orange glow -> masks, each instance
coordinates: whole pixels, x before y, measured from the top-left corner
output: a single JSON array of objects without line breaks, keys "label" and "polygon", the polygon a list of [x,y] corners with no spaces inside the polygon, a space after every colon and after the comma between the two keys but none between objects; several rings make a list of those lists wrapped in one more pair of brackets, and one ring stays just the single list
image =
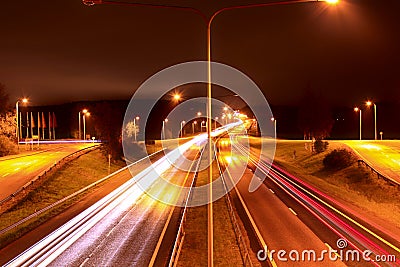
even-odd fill
[{"label": "orange glow", "polygon": [[175,98],[173,99],[177,101],[181,99],[181,96],[178,94],[174,94],[173,98]]},{"label": "orange glow", "polygon": [[366,104],[367,106],[371,106],[372,104],[372,102],[371,101],[367,101]]},{"label": "orange glow", "polygon": [[228,110],[228,107],[224,107],[223,110],[226,111]]},{"label": "orange glow", "polygon": [[273,116],[271,119],[272,122],[276,120],[275,119]]},{"label": "orange glow", "polygon": [[197,116],[201,116],[203,114],[201,112],[197,112]]},{"label": "orange glow", "polygon": [[168,119],[167,118],[163,121],[168,122]]},{"label": "orange glow", "polygon": [[138,116],[134,119],[139,120],[141,118]]},{"label": "orange glow", "polygon": [[87,109],[83,109],[82,111],[85,115],[88,111]]},{"label": "orange glow", "polygon": [[357,108],[356,106],[354,109],[355,112],[358,112],[359,110],[358,106]]},{"label": "orange glow", "polygon": [[90,112],[86,112],[85,114],[86,116],[90,116],[91,115]]},{"label": "orange glow", "polygon": [[338,3],[340,1],[338,0],[325,0],[328,4],[332,4],[333,5]]},{"label": "orange glow", "polygon": [[27,98],[23,98],[22,101],[23,103],[27,103],[28,101],[28,99]]}]

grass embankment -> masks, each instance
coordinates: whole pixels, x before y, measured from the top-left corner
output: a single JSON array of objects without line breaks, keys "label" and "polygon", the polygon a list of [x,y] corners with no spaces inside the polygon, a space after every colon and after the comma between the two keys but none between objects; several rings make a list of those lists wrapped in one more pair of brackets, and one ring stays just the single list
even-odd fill
[{"label": "grass embankment", "polygon": [[[30,193],[16,205],[4,213],[0,215],[0,229],[3,229],[14,223],[19,221],[41,209],[42,209],[100,179],[108,175],[108,160],[99,149],[98,149],[83,155],[76,159],[65,164],[58,170],[50,174],[40,187]],[[93,189],[89,190],[45,212],[1,236],[0,237],[0,248],[2,247],[36,227],[43,222],[63,211],[69,206],[77,201]],[[111,173],[123,167],[123,162],[111,163]]]},{"label": "grass embankment", "polygon": [[[178,266],[206,266],[208,258],[208,210],[207,205],[197,207],[189,208],[184,226],[186,235],[183,244],[181,253],[178,262]],[[231,221],[225,198],[225,197],[213,202],[214,248],[214,264],[217,266],[243,266],[242,261],[234,230]],[[200,172],[198,176],[196,186],[208,184],[208,169]],[[213,177],[219,177],[217,164],[213,164]]]},{"label": "grass embankment", "polygon": [[[334,149],[345,148],[350,149],[342,143],[336,141],[330,142],[328,148],[325,152],[318,154],[312,153],[306,146],[304,141],[282,141],[277,141],[277,147],[274,161],[283,167],[291,173],[304,180],[331,196],[338,199],[354,205],[366,213],[380,218],[400,228],[400,196],[398,188],[391,186],[364,167],[359,167],[356,162],[349,167],[335,171],[329,171],[325,170],[322,162],[325,156]],[[294,150],[296,155],[294,158]]]}]

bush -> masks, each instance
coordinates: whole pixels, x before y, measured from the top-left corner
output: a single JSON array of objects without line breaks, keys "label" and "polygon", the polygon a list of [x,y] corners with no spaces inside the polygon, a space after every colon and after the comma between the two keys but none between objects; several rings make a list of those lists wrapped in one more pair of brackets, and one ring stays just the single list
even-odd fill
[{"label": "bush", "polygon": [[319,139],[314,142],[314,151],[317,153],[321,153],[325,151],[328,147],[328,142],[325,142]]},{"label": "bush", "polygon": [[1,157],[17,153],[17,149],[16,145],[12,142],[12,140],[5,136],[1,135],[0,136],[0,157]]},{"label": "bush", "polygon": [[353,164],[356,160],[356,159],[352,152],[346,149],[335,149],[326,156],[323,160],[323,164],[325,168],[325,169],[332,170],[339,170],[348,167]]}]

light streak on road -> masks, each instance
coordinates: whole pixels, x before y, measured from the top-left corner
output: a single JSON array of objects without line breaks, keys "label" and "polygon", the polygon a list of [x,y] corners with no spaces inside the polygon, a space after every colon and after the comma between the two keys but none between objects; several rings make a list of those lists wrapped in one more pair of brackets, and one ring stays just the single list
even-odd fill
[{"label": "light streak on road", "polygon": [[[58,264],[59,258],[69,261],[87,246],[90,246],[91,242],[80,241],[83,237],[88,235],[92,238],[99,238],[105,230],[107,236],[113,235],[114,228],[122,222],[126,216],[131,216],[132,212],[135,212],[135,206],[140,200],[149,204],[140,207],[144,213],[139,213],[134,216],[137,221],[135,228],[143,227],[144,223],[148,224],[157,223],[170,207],[146,196],[143,192],[146,190],[152,191],[152,195],[157,195],[162,199],[166,199],[173,202],[179,200],[179,192],[172,191],[168,191],[168,188],[161,188],[156,185],[159,181],[160,176],[165,174],[175,178],[177,170],[171,170],[171,167],[183,158],[183,154],[191,148],[193,144],[201,144],[206,140],[207,136],[201,135],[196,137],[167,154],[114,191],[47,236],[11,261],[5,266],[26,266],[30,265],[41,266],[52,265],[54,260]],[[141,219],[141,216],[148,216],[149,212],[155,213],[160,218],[152,222],[146,222]],[[119,238],[128,239],[129,233]],[[64,253],[74,251],[75,248],[75,253],[64,255]],[[115,225],[109,231],[110,225]],[[103,245],[101,241],[98,247]],[[125,241],[120,240],[121,244]],[[101,252],[107,254],[107,252]]]},{"label": "light streak on road", "polygon": [[[374,232],[348,216],[317,196],[320,195],[336,203],[333,199],[318,191],[292,175],[288,175],[285,171],[275,166],[271,169],[263,161],[259,161],[253,156],[249,159],[253,164],[279,187],[290,196],[333,232],[339,236],[346,239],[350,245],[361,253],[367,249],[371,250],[375,255],[392,255],[388,251],[371,239],[374,238],[379,241],[399,255],[400,249]],[[352,223],[366,233],[364,234],[351,225]],[[243,153],[243,149],[237,144],[232,144],[236,147]],[[382,266],[375,262],[370,263],[378,266]],[[400,263],[398,256],[396,263]]]}]

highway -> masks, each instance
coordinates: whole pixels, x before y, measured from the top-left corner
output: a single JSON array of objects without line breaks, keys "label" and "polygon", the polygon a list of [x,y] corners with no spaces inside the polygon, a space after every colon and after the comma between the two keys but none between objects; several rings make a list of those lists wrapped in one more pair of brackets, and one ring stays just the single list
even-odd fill
[{"label": "highway", "polygon": [[392,179],[398,183],[400,183],[400,141],[393,140],[381,141],[369,141],[365,140],[360,141],[359,140],[355,141],[344,141],[342,142],[351,148],[365,161],[371,166],[385,176]]},{"label": "highway", "polygon": [[19,157],[5,159],[0,161],[0,200],[2,200],[10,195],[40,174],[40,173],[48,168],[61,159],[72,153],[85,148],[93,146],[93,144],[65,144],[61,145],[57,144],[53,145],[55,147],[40,153],[30,154]]},{"label": "highway", "polygon": [[[318,250],[330,248],[341,251],[345,254],[342,259],[347,266],[399,266],[400,255],[399,242],[390,237],[379,232],[351,214],[346,214],[345,209],[333,199],[276,166],[269,170],[266,164],[267,158],[260,161],[253,154],[250,159],[250,165],[259,175],[268,174],[263,186],[253,193],[248,192],[249,178],[251,174],[240,181],[237,187],[262,234],[269,249],[290,251],[292,249],[314,249]],[[371,258],[382,255],[386,256],[395,255],[397,262],[367,262],[362,260],[358,261],[354,260],[350,257],[346,260],[346,251],[354,251],[362,252],[366,250],[372,251]],[[247,162],[241,145],[236,142],[233,146],[235,155],[243,155],[234,157],[238,164],[243,164]],[[339,249],[337,244],[338,240],[345,240],[346,245],[343,249]],[[278,266],[290,266],[290,262],[278,262]],[[322,265],[308,262],[303,266]],[[296,266],[301,266],[300,262],[296,262]],[[338,263],[332,262],[323,266]]]},{"label": "highway", "polygon": [[[161,181],[167,181],[179,185],[188,185],[197,166],[191,162],[189,167],[185,158],[193,158],[197,156],[201,146],[190,146],[191,140],[184,145],[184,150],[170,152],[117,189],[60,227],[11,261],[5,266],[28,266],[32,265],[53,266],[142,266],[155,264],[159,259],[160,248],[167,234],[166,230],[171,222],[177,229],[177,224],[170,221],[178,220],[171,217],[179,215],[180,208],[168,205],[162,202],[184,203],[185,197],[181,192]],[[171,238],[167,248],[171,249],[175,238]],[[158,197],[154,200],[149,194]],[[146,194],[142,193],[144,189],[148,190]],[[183,171],[179,168],[186,169],[190,171]],[[177,157],[176,152],[182,153]],[[175,152],[175,156],[169,155]]]}]

